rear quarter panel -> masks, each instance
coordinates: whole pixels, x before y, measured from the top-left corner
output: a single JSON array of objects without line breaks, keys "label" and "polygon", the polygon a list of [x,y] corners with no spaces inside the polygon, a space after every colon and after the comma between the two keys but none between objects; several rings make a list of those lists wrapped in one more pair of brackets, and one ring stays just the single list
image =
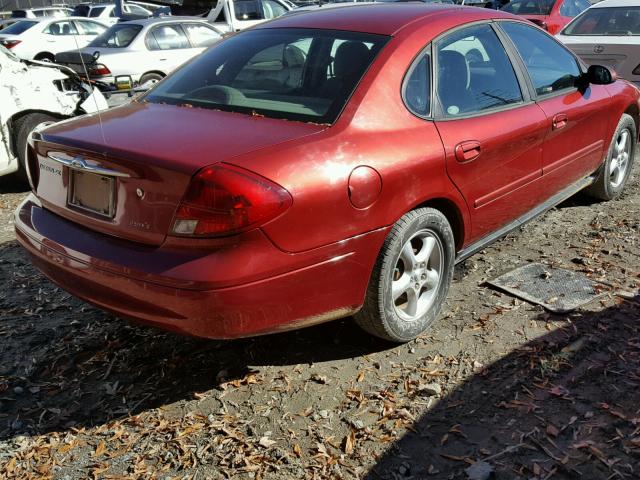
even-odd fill
[{"label": "rear quarter panel", "polygon": [[[466,204],[447,176],[443,145],[433,122],[416,117],[407,110],[401,98],[401,87],[404,75],[412,61],[442,27],[435,21],[429,25],[391,40],[368,71],[336,124],[313,138],[265,149],[258,155],[234,158],[231,162],[254,171],[279,183],[293,195],[293,205],[287,212],[263,227],[266,234],[284,251],[297,252],[340,241],[396,222],[404,213],[432,199],[444,199],[457,207],[463,231],[470,231]],[[348,192],[349,176],[354,168],[365,165],[375,169],[382,178],[382,188],[379,198],[368,208],[358,209],[351,204]]]}]

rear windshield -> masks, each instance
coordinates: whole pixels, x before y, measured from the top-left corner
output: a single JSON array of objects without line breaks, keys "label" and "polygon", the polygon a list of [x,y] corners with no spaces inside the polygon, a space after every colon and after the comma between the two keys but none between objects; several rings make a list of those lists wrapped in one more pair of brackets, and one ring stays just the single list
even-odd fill
[{"label": "rear windshield", "polygon": [[615,36],[636,36],[640,35],[640,6],[631,7],[611,7],[595,8],[588,10],[582,15],[569,24],[562,33],[569,36],[590,35]]},{"label": "rear windshield", "polygon": [[388,40],[387,36],[341,31],[306,29],[260,29],[247,31],[231,37],[202,54],[162,82],[144,97],[143,101],[191,106],[321,123],[333,123],[338,116],[365,72]]},{"label": "rear windshield", "polygon": [[124,48],[130,45],[131,43],[142,29],[142,25],[122,23],[124,24],[117,24],[112,26],[102,34],[89,43],[88,47],[107,48]]},{"label": "rear windshield", "polygon": [[20,34],[33,27],[33,26],[38,24],[38,22],[26,20],[22,20],[17,22],[2,30],[2,34]]},{"label": "rear windshield", "polygon": [[549,15],[556,0],[513,0],[501,8],[504,11],[519,15]]}]

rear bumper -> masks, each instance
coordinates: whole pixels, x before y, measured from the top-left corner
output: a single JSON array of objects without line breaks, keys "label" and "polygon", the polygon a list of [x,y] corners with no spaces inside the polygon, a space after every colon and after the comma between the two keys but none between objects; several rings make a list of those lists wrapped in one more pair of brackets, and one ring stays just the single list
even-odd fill
[{"label": "rear bumper", "polygon": [[[19,242],[28,252],[34,264],[53,282],[74,295],[117,315],[179,333],[208,338],[232,338],[270,333],[314,324],[349,315],[361,307],[371,270],[388,229],[381,229],[306,253],[290,254],[277,249],[260,231],[255,231],[247,246],[237,245],[233,248],[215,248],[205,252],[190,248],[146,247],[123,241],[85,229],[42,208],[31,194],[18,208],[15,215],[16,235]],[[238,252],[243,260],[235,276],[229,261],[238,263]],[[253,276],[247,276],[247,265],[252,266]]]}]

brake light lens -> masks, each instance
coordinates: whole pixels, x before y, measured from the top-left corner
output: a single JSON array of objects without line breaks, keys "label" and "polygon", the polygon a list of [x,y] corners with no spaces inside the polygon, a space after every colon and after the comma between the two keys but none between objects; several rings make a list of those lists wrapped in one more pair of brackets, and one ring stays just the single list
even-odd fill
[{"label": "brake light lens", "polygon": [[90,76],[103,76],[110,75],[111,73],[109,69],[105,65],[101,64],[97,64],[93,66],[91,66],[88,70],[88,72]]},{"label": "brake light lens", "polygon": [[263,224],[283,213],[292,203],[292,199],[288,191],[276,184],[262,177],[241,168],[225,164],[220,164],[204,168],[193,177],[187,191],[178,208],[172,230],[173,234],[184,236],[207,237],[225,236],[245,231]]},{"label": "brake light lens", "polygon": [[11,49],[21,43],[21,41],[19,40],[3,40],[0,42],[5,48],[10,49]]}]

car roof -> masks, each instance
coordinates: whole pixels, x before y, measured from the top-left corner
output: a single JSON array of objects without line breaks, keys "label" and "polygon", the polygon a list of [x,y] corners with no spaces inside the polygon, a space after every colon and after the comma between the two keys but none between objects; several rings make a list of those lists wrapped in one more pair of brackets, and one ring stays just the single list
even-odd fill
[{"label": "car roof", "polygon": [[85,20],[93,21],[102,25],[104,25],[104,22],[100,22],[99,18],[94,18],[79,16],[68,16],[64,17],[47,17],[25,18],[20,18],[16,20],[23,21],[27,21],[40,23],[60,21],[75,20]]},{"label": "car roof", "polygon": [[497,10],[446,4],[406,3],[370,3],[364,4],[354,3],[343,6],[316,10],[281,16],[274,20],[254,27],[259,29],[266,28],[312,28],[354,31],[385,35],[393,35],[402,29],[411,25],[427,23],[436,18],[440,22],[444,21],[444,26],[450,28],[460,23],[498,18],[517,19],[514,15]]},{"label": "car roof", "polygon": [[153,17],[141,19],[134,19],[123,22],[116,23],[115,25],[120,25],[133,24],[145,26],[160,23],[184,22],[186,21],[193,22],[197,22],[209,24],[206,19],[201,17],[185,16],[164,16],[162,17]]},{"label": "car roof", "polygon": [[640,0],[605,0],[591,6],[590,8],[596,8],[617,7],[629,7],[640,6]]}]

